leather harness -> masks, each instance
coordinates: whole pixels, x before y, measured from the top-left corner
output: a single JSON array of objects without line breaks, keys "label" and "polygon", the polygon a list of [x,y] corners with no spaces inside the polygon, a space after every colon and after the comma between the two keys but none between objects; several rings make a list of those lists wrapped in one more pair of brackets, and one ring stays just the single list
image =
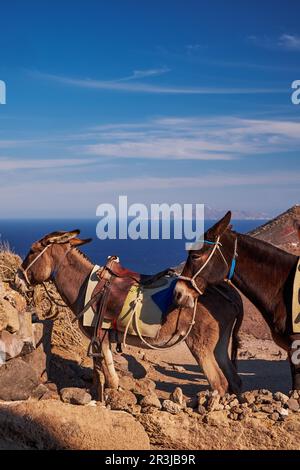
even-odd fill
[{"label": "leather harness", "polygon": [[[174,275],[175,271],[171,269],[167,269],[154,275],[144,275],[127,269],[121,266],[117,256],[111,256],[104,267],[100,268],[96,273],[99,280],[92,294],[91,298],[82,311],[76,317],[73,321],[74,322],[82,318],[85,313],[92,307],[96,315],[96,322],[94,326],[94,332],[89,346],[88,355],[94,357],[102,357],[101,349],[104,337],[108,330],[104,330],[102,327],[104,320],[110,320],[115,327],[114,329],[117,334],[116,321],[121,310],[129,289],[135,284],[142,286],[149,286],[157,281],[161,278],[167,275]],[[118,342],[117,350],[121,351],[121,344]]]}]

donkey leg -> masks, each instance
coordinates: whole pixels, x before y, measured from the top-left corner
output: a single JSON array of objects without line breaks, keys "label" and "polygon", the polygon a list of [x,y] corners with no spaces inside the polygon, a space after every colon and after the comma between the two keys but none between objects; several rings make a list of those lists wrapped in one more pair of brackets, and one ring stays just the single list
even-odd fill
[{"label": "donkey leg", "polygon": [[111,345],[109,337],[109,335],[105,335],[105,337],[102,343],[102,351],[104,358],[103,370],[105,375],[105,382],[107,387],[110,388],[118,389],[119,385],[119,378],[117,374],[115,369],[113,357],[111,349]]},{"label": "donkey leg", "polygon": [[93,363],[93,384],[96,391],[97,398],[102,404],[104,401],[104,391],[106,379],[103,370],[103,358],[94,358]]},{"label": "donkey leg", "polygon": [[213,348],[196,348],[194,342],[191,338],[187,338],[186,342],[191,352],[205,375],[210,385],[213,390],[217,390],[222,397],[228,390],[228,382],[224,374],[218,365],[214,356],[213,352]]},{"label": "donkey leg", "polygon": [[235,366],[229,356],[229,349],[230,341],[231,337],[232,325],[229,325],[220,337],[217,345],[215,349],[215,357],[218,364],[221,369],[226,377],[229,384],[229,392],[237,394],[241,393],[242,381],[238,374]]}]

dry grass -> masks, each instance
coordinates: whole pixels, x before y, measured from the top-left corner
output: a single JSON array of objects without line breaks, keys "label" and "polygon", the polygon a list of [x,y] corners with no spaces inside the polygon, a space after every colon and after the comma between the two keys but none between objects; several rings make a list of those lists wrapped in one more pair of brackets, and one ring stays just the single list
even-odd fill
[{"label": "dry grass", "polygon": [[17,270],[20,266],[22,262],[21,257],[16,254],[13,251],[10,247],[8,242],[2,241],[0,238],[0,281],[9,282],[13,281],[15,274]]},{"label": "dry grass", "polygon": [[[60,307],[50,301],[42,285],[38,285],[33,288],[32,294],[26,295],[28,309],[35,311],[36,315],[41,319],[46,319],[58,315],[54,323],[52,338],[52,345],[59,349],[71,352],[72,350],[78,355],[86,355],[86,343],[81,332],[76,323],[72,323],[73,315],[70,309],[66,307]],[[16,273],[22,262],[21,257],[13,252],[8,242],[0,240],[0,282],[4,282],[9,283],[13,282]],[[51,295],[59,304],[64,304],[53,283],[45,283]]]}]

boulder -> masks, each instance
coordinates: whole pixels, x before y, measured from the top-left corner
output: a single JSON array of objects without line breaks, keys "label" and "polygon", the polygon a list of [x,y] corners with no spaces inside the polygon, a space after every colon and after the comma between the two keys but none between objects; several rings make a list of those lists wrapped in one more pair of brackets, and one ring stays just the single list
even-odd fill
[{"label": "boulder", "polygon": [[46,394],[50,391],[44,384],[39,384],[36,389],[32,392],[31,397],[32,398],[34,398],[38,400],[42,399],[45,395]]},{"label": "boulder", "polygon": [[184,398],[182,390],[180,387],[176,387],[172,393],[170,395],[170,400],[176,403],[182,407],[184,404]]},{"label": "boulder", "polygon": [[63,402],[75,405],[86,405],[90,402],[92,398],[90,394],[86,392],[86,390],[74,387],[68,387],[70,388],[65,388],[60,391],[61,398]]},{"label": "boulder", "polygon": [[30,397],[39,384],[39,378],[37,372],[28,364],[19,357],[0,366],[0,399],[8,401],[21,400],[25,400]]},{"label": "boulder", "polygon": [[9,331],[10,333],[14,333],[18,331],[20,327],[19,318],[19,314],[16,308],[11,305],[8,301],[3,298],[1,299],[0,300],[0,325],[2,330],[5,329]]},{"label": "boulder", "polygon": [[51,343],[52,321],[43,321],[38,323],[34,323],[32,326],[33,338],[33,342],[36,349],[31,352],[23,357],[23,360],[36,370],[39,377],[42,382],[47,382],[49,375],[50,364],[51,358]]},{"label": "boulder", "polygon": [[173,414],[177,414],[181,412],[182,410],[181,406],[174,402],[170,400],[164,400],[162,404],[162,409],[167,412]]},{"label": "boulder", "polygon": [[47,450],[59,450],[63,449],[72,450],[150,450],[149,439],[142,425],[133,418],[130,414],[118,411],[112,412],[100,406],[88,406],[82,407],[63,403],[59,401],[48,400],[46,401],[32,401],[9,405],[0,403],[0,439],[10,437],[15,444],[24,445],[28,448]]},{"label": "boulder", "polygon": [[287,403],[289,399],[289,397],[283,393],[281,392],[277,392],[274,394],[274,398],[277,402],[278,401],[283,404]]},{"label": "boulder", "polygon": [[0,333],[0,363],[16,357],[20,355],[23,349],[24,345],[24,341],[20,338],[19,334],[15,333],[14,334],[10,333],[6,330],[5,330]]},{"label": "boulder", "polygon": [[119,378],[119,385],[122,389],[131,391],[135,389],[136,382],[134,378],[130,375],[124,375]]},{"label": "boulder", "polygon": [[288,402],[287,400],[287,405],[289,409],[290,410],[294,412],[295,412],[299,411],[300,407],[299,403],[298,403],[297,399],[293,398],[289,398]]},{"label": "boulder", "polygon": [[154,392],[156,386],[155,382],[148,378],[143,378],[138,380],[137,381],[136,379],[134,388],[132,389],[133,393],[137,394],[138,395],[145,396],[150,394]]},{"label": "boulder", "polygon": [[161,404],[158,398],[155,394],[150,394],[148,395],[147,395],[141,399],[140,404],[143,407],[152,407],[156,408],[161,409]]},{"label": "boulder", "polygon": [[107,389],[106,388],[105,393],[106,404],[109,405],[112,410],[123,410],[127,411],[129,406],[137,404],[137,400],[135,395],[131,392],[126,390],[123,391],[114,389]]}]

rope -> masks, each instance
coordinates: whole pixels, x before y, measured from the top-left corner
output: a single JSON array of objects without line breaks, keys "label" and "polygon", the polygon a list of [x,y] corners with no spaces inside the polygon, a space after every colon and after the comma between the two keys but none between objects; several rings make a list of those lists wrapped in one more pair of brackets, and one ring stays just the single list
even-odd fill
[{"label": "rope", "polygon": [[[197,300],[196,298],[193,311],[192,320],[187,331],[183,337],[182,338],[178,338],[175,343],[170,346],[155,346],[147,342],[143,337],[141,333],[139,328],[136,308],[133,312],[131,316],[130,320],[127,325],[124,333],[123,344],[124,347],[126,347],[126,342],[124,342],[125,339],[126,341],[125,333],[126,331],[126,336],[130,324],[134,316],[136,330],[138,334],[139,338],[145,345],[151,349],[158,350],[169,350],[176,347],[184,341],[186,340],[186,339],[189,335],[193,326],[194,326],[197,307]],[[175,335],[171,338],[172,339],[173,339]]]}]

